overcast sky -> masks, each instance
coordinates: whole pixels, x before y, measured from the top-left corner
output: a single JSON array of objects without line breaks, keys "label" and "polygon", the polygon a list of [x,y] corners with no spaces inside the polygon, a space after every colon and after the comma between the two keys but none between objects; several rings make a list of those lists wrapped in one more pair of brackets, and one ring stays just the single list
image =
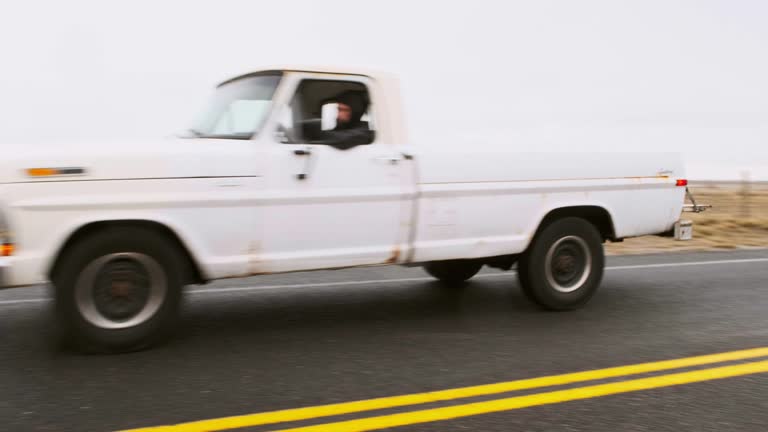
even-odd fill
[{"label": "overcast sky", "polygon": [[768,178],[768,0],[648,0],[402,1],[194,0],[69,1],[0,0],[0,143],[66,139],[137,138],[168,135],[184,127],[209,94],[213,85],[229,76],[277,63],[299,63],[362,66],[397,73],[401,78],[413,145],[488,145],[498,142],[520,149],[561,148],[639,151],[657,149],[685,152],[691,178],[739,178],[742,171],[751,171],[753,178]]}]

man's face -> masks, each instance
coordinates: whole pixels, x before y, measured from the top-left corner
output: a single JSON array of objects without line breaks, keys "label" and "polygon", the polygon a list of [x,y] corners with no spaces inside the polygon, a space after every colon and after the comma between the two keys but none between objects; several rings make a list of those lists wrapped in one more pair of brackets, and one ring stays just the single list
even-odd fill
[{"label": "man's face", "polygon": [[343,124],[350,122],[352,114],[351,107],[347,105],[342,103],[338,103],[337,112],[338,110],[337,118],[337,122]]}]

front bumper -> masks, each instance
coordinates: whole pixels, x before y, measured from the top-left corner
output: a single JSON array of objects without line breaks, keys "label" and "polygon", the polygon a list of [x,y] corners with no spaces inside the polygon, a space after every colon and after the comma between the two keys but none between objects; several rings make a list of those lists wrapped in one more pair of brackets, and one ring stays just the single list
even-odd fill
[{"label": "front bumper", "polygon": [[39,285],[47,282],[47,278],[45,275],[44,267],[45,261],[36,256],[27,257],[28,256],[20,256],[0,257],[0,289],[18,287]]},{"label": "front bumper", "polygon": [[10,259],[6,257],[0,257],[0,289],[5,288],[10,286]]}]

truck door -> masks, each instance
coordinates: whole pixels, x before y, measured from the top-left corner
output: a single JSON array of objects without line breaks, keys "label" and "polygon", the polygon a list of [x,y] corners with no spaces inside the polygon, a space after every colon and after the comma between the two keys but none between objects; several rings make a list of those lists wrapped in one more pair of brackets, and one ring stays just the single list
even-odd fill
[{"label": "truck door", "polygon": [[[383,107],[379,104],[370,79],[365,77],[306,73],[291,73],[282,95],[283,102],[276,109],[273,133],[266,135],[271,152],[271,163],[266,182],[269,198],[265,210],[265,220],[254,264],[254,272],[276,272],[401,262],[409,238],[411,213],[414,195],[413,162],[404,155],[399,143],[392,142],[380,131],[385,127]],[[365,111],[351,113],[352,125],[338,120],[346,120],[350,110]]]}]

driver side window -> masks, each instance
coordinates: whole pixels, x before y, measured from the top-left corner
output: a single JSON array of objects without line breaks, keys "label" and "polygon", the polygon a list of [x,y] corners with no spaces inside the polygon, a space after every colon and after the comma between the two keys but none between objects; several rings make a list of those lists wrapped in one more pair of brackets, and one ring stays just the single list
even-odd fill
[{"label": "driver side window", "polygon": [[352,81],[314,80],[303,80],[299,85],[287,110],[283,112],[279,123],[282,136],[281,141],[287,143],[299,143],[324,144],[344,149],[360,145],[371,144],[375,138],[369,93],[364,84]]}]

